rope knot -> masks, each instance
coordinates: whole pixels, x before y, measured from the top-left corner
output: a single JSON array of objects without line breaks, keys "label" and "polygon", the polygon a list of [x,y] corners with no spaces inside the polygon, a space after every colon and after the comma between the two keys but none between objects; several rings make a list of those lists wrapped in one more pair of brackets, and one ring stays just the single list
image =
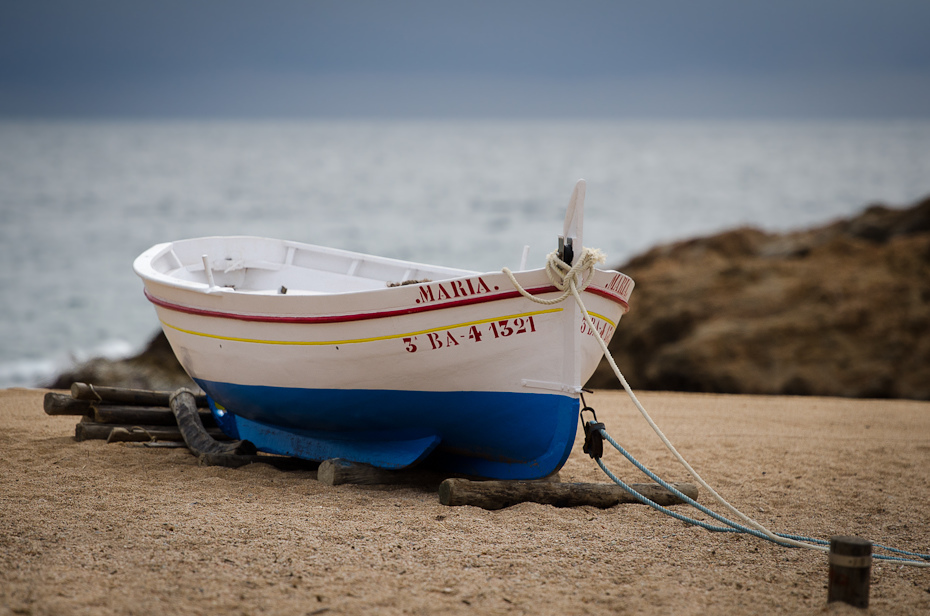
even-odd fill
[{"label": "rope knot", "polygon": [[507,275],[514,286],[523,296],[539,304],[548,305],[556,304],[564,300],[570,295],[574,294],[579,301],[578,293],[586,289],[590,283],[597,265],[606,262],[606,254],[599,249],[584,247],[580,257],[576,260],[575,265],[571,266],[560,259],[556,250],[547,255],[546,271],[551,283],[563,294],[557,298],[545,299],[536,297],[527,292],[518,282],[509,268],[502,268],[503,273]]},{"label": "rope knot", "polygon": [[551,282],[561,291],[570,291],[570,283],[574,282],[577,290],[581,291],[586,288],[597,265],[606,262],[606,256],[600,249],[584,247],[581,257],[576,260],[575,265],[571,266],[560,259],[556,251],[551,252],[547,257],[546,270]]}]

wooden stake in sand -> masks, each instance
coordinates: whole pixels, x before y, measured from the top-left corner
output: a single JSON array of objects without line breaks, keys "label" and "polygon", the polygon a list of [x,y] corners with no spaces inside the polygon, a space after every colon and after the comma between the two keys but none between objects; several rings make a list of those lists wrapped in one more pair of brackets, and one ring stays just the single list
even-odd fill
[{"label": "wooden stake in sand", "polygon": [[869,603],[869,593],[872,546],[871,542],[857,537],[836,536],[831,538],[829,556],[828,599],[828,603],[838,601],[846,603],[858,608],[867,608]]}]

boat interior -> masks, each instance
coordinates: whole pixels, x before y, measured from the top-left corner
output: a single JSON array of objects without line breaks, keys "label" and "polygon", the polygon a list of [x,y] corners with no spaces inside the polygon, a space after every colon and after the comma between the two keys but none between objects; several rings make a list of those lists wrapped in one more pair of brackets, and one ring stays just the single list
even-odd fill
[{"label": "boat interior", "polygon": [[248,237],[218,237],[176,241],[166,245],[151,261],[152,268],[158,273],[173,279],[207,286],[207,291],[223,289],[252,294],[326,294],[370,290],[473,275],[478,272],[434,266],[282,240]]}]

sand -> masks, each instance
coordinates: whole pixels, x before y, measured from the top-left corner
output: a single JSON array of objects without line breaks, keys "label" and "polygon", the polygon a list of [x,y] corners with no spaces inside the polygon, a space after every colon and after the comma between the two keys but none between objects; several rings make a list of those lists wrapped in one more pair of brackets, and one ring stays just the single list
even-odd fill
[{"label": "sand", "polygon": [[[419,487],[324,486],[308,471],[280,471],[262,463],[238,469],[200,467],[187,451],[73,440],[74,417],[49,417],[42,411],[43,390],[0,389],[0,614],[742,614],[862,614],[862,610],[826,601],[827,562],[824,554],[780,547],[751,537],[707,532],[638,505],[563,509],[528,503],[497,511],[441,506],[434,491]],[[837,534],[861,536],[894,547],[930,552],[930,402],[642,393],[641,399],[686,458],[729,500],[775,530],[825,538]],[[621,392],[601,391],[588,398],[610,433],[667,480],[689,480]],[[876,562],[872,569],[870,614],[930,614],[930,570]],[[561,473],[562,481],[604,482],[608,479],[581,450],[580,440]],[[613,451],[604,460],[622,477],[634,483],[646,480]]]}]

